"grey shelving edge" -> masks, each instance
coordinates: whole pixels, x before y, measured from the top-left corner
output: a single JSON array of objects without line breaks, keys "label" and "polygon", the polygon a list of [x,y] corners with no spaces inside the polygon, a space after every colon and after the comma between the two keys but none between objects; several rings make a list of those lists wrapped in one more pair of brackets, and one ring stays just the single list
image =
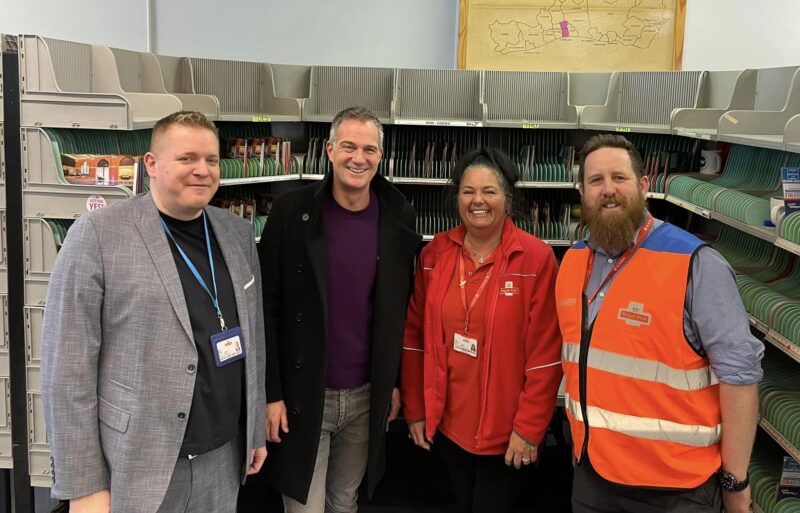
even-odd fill
[{"label": "grey shelving edge", "polygon": [[[5,176],[6,170],[5,159],[4,126],[2,119],[0,119],[0,209],[4,209],[6,204],[6,199],[5,186],[6,180]],[[2,103],[2,99],[0,99],[0,103]]]},{"label": "grey shelving edge", "polygon": [[585,106],[581,112],[579,126],[584,129],[650,133],[671,133],[670,121],[672,113],[675,109],[696,107],[700,89],[706,73],[701,71],[680,71],[676,72],[614,72],[610,80],[606,103],[601,106]]},{"label": "grey shelving edge", "polygon": [[800,114],[791,117],[786,123],[784,131],[784,140],[785,150],[797,153],[800,153]]},{"label": "grey shelving edge", "polygon": [[12,450],[11,427],[10,402],[10,379],[7,375],[0,377],[0,468],[9,469],[13,467]]},{"label": "grey shelving edge", "polygon": [[[41,393],[41,345],[42,327],[44,311],[43,307],[31,307],[25,306],[26,335],[26,367],[27,391],[30,393]],[[46,448],[42,443],[37,448],[41,449]],[[43,425],[41,431],[44,432]]]},{"label": "grey shelving edge", "polygon": [[[7,234],[5,177],[6,169],[5,162],[3,80],[2,66],[0,66],[0,311],[0,468],[9,469],[13,467],[11,429],[11,413],[9,380],[10,372],[9,345],[9,333],[8,329],[9,319],[8,290],[7,261]],[[0,42],[0,56],[3,50],[3,46]],[[4,36],[0,33],[0,41],[5,40]]]},{"label": "grey shelving edge", "polygon": [[483,71],[483,100],[486,106],[486,126],[541,128],[545,129],[578,128],[578,115],[577,108],[569,104],[570,76],[567,72],[525,72]]},{"label": "grey shelving edge", "polygon": [[[787,122],[794,116],[800,113],[800,67],[787,67],[758,70],[758,89],[755,106],[756,110],[730,110],[720,117],[718,125],[718,139],[726,142],[784,150],[784,138]],[[783,100],[779,101],[782,94]]]},{"label": "grey shelving edge", "polygon": [[310,71],[310,90],[309,97],[303,100],[302,118],[306,121],[330,122],[337,113],[345,108],[357,105],[367,107],[375,113],[382,123],[390,123],[392,104],[394,99],[396,70],[391,68],[368,68],[333,66],[313,66]]},{"label": "grey shelving edge", "polygon": [[212,120],[218,119],[219,111],[219,105],[217,100],[214,96],[168,91],[165,86],[165,82],[161,72],[163,68],[156,55],[148,52],[139,52],[115,48],[109,48],[114,58],[119,79],[120,89],[126,93],[138,93],[164,95],[169,95],[178,99],[181,104],[181,110],[192,110],[201,112]]},{"label": "grey shelving edge", "polygon": [[[0,65],[0,123],[1,125],[4,119],[4,112],[3,89],[3,76],[2,65]],[[2,55],[4,46],[3,42],[5,39],[5,35],[0,32],[0,58]],[[2,137],[0,137],[0,142],[2,141]]]},{"label": "grey shelving edge", "polygon": [[125,199],[133,195],[132,190],[122,186],[97,186],[75,185],[66,182],[60,169],[61,163],[55,161],[51,140],[42,128],[26,127],[22,129],[23,217],[42,217],[66,219],[77,217],[89,210],[87,200],[93,196],[99,196],[109,204]]},{"label": "grey shelving edge", "polygon": [[21,109],[20,118],[22,126],[74,127],[102,129],[133,129],[151,127],[158,119],[182,108],[180,100],[175,95],[128,92],[122,90],[113,52],[107,47],[46,38],[34,35],[20,35],[19,40],[19,50],[21,82]]},{"label": "grey shelving edge", "polygon": [[[7,269],[8,260],[7,253],[7,217],[5,209],[0,209],[0,269],[5,270]],[[1,372],[0,376],[2,376]]]},{"label": "grey shelving edge", "polygon": [[677,135],[714,140],[716,139],[719,119],[724,113],[730,110],[752,110],[755,105],[756,88],[758,71],[751,69],[739,71],[719,71],[709,72],[699,91],[697,108],[676,109],[673,113],[671,123],[672,132]]},{"label": "grey shelving edge", "polygon": [[581,109],[586,106],[593,105],[603,105],[607,102],[609,90],[609,84],[613,73],[607,72],[599,72],[595,73],[569,73],[570,86],[569,91],[569,104]]},{"label": "grey shelving edge", "polygon": [[282,64],[269,63],[268,65],[272,71],[273,85],[274,93],[276,97],[297,99],[302,100],[310,97],[311,72],[312,66],[304,65]]},{"label": "grey shelving edge", "polygon": [[23,218],[23,232],[25,236],[25,241],[23,249],[25,260],[25,304],[29,306],[44,306],[47,288],[57,252],[54,235],[49,225],[44,219]]},{"label": "grey shelving edge", "polygon": [[180,75],[191,77],[192,93],[212,95],[216,97],[219,103],[220,114],[218,119],[222,121],[301,121],[301,104],[299,99],[276,97],[272,67],[265,63],[199,58],[182,58],[181,63],[185,68]]},{"label": "grey shelving edge", "polygon": [[40,367],[42,326],[44,310],[43,306],[26,306],[24,307],[25,325],[26,361],[26,383],[28,410],[28,440],[29,472],[32,486],[50,487],[52,483],[52,476],[43,410],[41,391],[41,374]]},{"label": "grey shelving edge", "polygon": [[487,109],[482,97],[483,92],[481,71],[472,70],[398,69],[392,111],[392,119],[395,124],[408,124],[454,126],[482,126],[486,120]]}]

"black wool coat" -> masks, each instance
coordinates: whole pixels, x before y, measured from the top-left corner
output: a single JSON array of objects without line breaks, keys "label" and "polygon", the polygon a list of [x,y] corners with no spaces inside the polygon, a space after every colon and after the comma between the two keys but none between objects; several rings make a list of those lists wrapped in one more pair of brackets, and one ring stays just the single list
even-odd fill
[{"label": "black wool coat", "polygon": [[[263,284],[267,355],[266,402],[285,401],[290,433],[281,433],[281,444],[267,443],[269,454],[264,466],[268,482],[280,492],[305,504],[313,474],[321,430],[327,367],[327,330],[326,255],[323,219],[323,203],[331,188],[331,175],[319,183],[280,195],[273,205],[259,247]],[[370,496],[385,470],[385,438],[392,391],[397,382],[407,302],[413,282],[413,263],[421,238],[415,231],[415,213],[413,208],[383,176],[376,175],[370,184],[379,201],[379,255],[374,296],[373,336],[369,379],[371,384],[367,481]]]}]

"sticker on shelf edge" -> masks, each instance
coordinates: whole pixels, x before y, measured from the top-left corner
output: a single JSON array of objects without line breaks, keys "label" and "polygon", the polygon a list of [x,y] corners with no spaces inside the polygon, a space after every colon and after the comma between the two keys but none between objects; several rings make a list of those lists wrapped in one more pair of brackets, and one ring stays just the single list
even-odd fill
[{"label": "sticker on shelf edge", "polygon": [[107,206],[107,201],[103,196],[99,195],[92,195],[87,198],[86,203],[86,209],[90,212]]}]

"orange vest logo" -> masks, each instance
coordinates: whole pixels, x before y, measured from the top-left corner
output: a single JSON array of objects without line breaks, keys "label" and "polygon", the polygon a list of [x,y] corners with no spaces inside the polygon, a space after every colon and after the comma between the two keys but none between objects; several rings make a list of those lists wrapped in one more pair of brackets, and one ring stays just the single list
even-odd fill
[{"label": "orange vest logo", "polygon": [[634,327],[649,326],[651,323],[652,314],[644,312],[644,305],[631,301],[626,309],[624,308],[619,309],[618,318],[627,324]]}]

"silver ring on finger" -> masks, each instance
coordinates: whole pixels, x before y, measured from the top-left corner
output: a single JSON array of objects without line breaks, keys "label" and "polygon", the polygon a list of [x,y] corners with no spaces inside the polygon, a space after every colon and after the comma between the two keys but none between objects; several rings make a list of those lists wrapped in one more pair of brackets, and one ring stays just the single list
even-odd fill
[{"label": "silver ring on finger", "polygon": [[531,460],[530,458],[522,458],[522,460],[521,460],[523,464],[528,464],[532,461]]}]

